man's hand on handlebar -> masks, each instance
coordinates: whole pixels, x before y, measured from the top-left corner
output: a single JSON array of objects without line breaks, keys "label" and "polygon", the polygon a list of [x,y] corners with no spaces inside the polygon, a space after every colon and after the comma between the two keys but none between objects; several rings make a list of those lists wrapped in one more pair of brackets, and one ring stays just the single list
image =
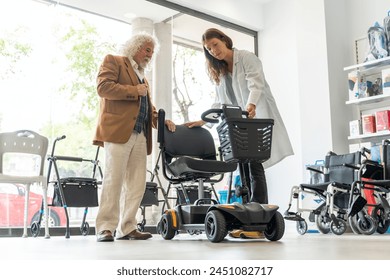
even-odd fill
[{"label": "man's hand on handlebar", "polygon": [[189,128],[198,127],[202,126],[207,122],[205,122],[202,120],[197,120],[199,121],[188,122],[183,124],[183,125],[188,127]]}]

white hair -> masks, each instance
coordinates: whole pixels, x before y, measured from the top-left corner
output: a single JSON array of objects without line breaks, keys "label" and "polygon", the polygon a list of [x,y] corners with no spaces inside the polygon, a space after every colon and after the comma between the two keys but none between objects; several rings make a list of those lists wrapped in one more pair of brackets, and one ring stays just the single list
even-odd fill
[{"label": "white hair", "polygon": [[133,58],[139,49],[146,43],[152,43],[154,47],[154,53],[152,58],[152,60],[157,53],[158,53],[159,49],[159,44],[158,39],[154,36],[148,33],[144,32],[139,32],[141,33],[136,34],[129,39],[129,40],[124,43],[120,50],[120,54],[129,58],[129,59],[133,59]]}]

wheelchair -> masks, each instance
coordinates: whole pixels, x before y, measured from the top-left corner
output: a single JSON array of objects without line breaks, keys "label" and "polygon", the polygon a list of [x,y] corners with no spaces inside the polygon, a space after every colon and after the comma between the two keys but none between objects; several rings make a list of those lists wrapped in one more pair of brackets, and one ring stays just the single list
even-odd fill
[{"label": "wheelchair", "polygon": [[[308,169],[312,172],[321,173],[324,177],[324,182],[313,184],[302,184],[292,187],[290,195],[290,199],[288,207],[284,215],[284,220],[296,221],[296,229],[299,234],[303,235],[308,231],[308,226],[306,221],[302,214],[308,212],[310,221],[315,222],[319,231],[324,234],[331,232],[337,235],[342,235],[347,229],[347,216],[349,208],[350,190],[355,180],[357,180],[359,171],[361,167],[362,151],[352,153],[339,155],[331,151],[325,156],[324,170]],[[302,199],[305,195],[312,196],[315,200],[319,202],[317,207],[303,207]],[[296,211],[291,210],[294,201],[296,206]]]},{"label": "wheelchair", "polygon": [[[376,232],[380,234],[383,234],[387,232],[390,225],[390,207],[389,203],[390,183],[390,149],[389,147],[390,141],[387,139],[382,141],[382,146],[383,150],[382,157],[382,163],[372,161],[368,161],[362,168],[361,173],[362,173],[361,178],[354,183],[351,188],[350,201],[349,199],[350,206],[348,215],[350,224],[352,229],[355,234],[359,234],[370,235]],[[367,148],[366,152],[370,152]]]}]

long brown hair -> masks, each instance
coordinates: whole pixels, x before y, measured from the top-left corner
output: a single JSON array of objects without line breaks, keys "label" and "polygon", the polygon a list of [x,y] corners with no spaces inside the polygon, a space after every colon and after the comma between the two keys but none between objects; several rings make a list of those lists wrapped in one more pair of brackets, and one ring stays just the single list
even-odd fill
[{"label": "long brown hair", "polygon": [[209,52],[204,46],[206,41],[215,38],[220,40],[225,43],[228,49],[233,49],[233,43],[232,39],[221,31],[215,28],[211,28],[206,30],[202,37],[202,43],[204,52],[206,59],[206,64],[209,77],[217,84],[221,83],[220,82],[220,76],[228,74],[228,64],[223,60],[219,60],[213,57]]}]

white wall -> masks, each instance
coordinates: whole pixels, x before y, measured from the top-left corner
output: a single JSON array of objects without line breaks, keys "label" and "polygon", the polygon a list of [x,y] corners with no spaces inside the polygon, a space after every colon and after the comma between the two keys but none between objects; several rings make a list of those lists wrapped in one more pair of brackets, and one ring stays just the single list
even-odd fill
[{"label": "white wall", "polygon": [[305,164],[312,164],[319,159],[323,159],[325,155],[331,148],[331,132],[330,111],[327,69],[326,39],[323,0],[274,0],[264,6],[264,27],[259,36],[260,56],[263,62],[266,76],[285,122],[294,149],[295,155],[286,159],[266,172],[269,187],[270,201],[279,205],[283,213],[287,207],[291,187],[305,181]]},{"label": "white wall", "polygon": [[[358,116],[356,108],[350,105],[348,107],[345,103],[348,99],[347,76],[348,73],[343,70],[344,67],[357,64],[355,56],[355,39],[367,38],[367,31],[377,20],[382,26],[383,20],[387,15],[387,12],[390,8],[390,2],[387,0],[376,0],[372,1],[356,0],[348,0],[344,1],[332,0],[325,0],[325,18],[327,35],[329,85],[330,91],[329,93],[331,104],[330,110],[332,118],[332,135],[333,149],[338,153],[348,152],[348,146],[350,143],[347,139],[349,132],[349,121],[356,119]],[[361,53],[365,56],[367,49],[368,39],[362,46],[364,49]]]},{"label": "white wall", "polygon": [[209,11],[213,15],[238,23],[243,22],[243,26],[259,30],[259,56],[263,63],[265,74],[280,110],[292,142],[295,154],[266,171],[269,189],[270,201],[280,206],[282,212],[286,209],[291,186],[304,182],[306,174],[304,165],[313,163],[318,159],[322,159],[329,150],[339,153],[348,153],[348,125],[353,109],[345,105],[347,98],[347,73],[343,71],[343,67],[354,64],[354,40],[366,35],[369,27],[376,21],[382,23],[390,4],[388,0],[279,0],[268,1],[262,8],[249,0],[245,0],[245,5],[234,0],[218,1],[199,0],[195,2],[187,0],[171,1],[202,11]]}]

